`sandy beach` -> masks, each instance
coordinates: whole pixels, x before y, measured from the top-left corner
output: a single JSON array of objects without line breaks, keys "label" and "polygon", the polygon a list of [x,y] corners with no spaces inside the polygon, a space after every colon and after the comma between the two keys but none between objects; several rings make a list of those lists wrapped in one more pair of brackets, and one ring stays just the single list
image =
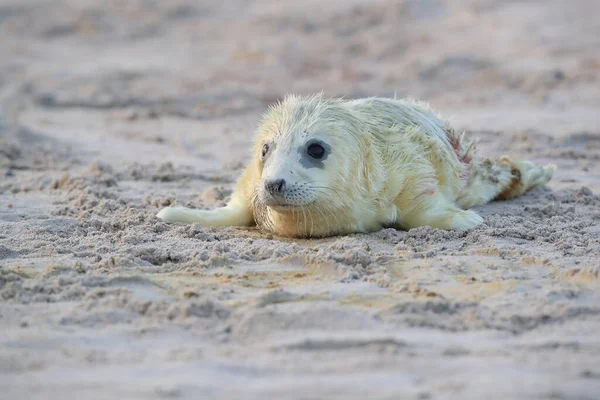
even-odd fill
[{"label": "sandy beach", "polygon": [[[0,398],[8,399],[599,399],[600,395],[600,17],[600,2],[594,0],[498,1],[484,0],[326,1],[278,2],[266,0],[191,1],[0,0]],[[258,121],[266,107],[289,93],[308,94],[322,91],[328,96],[412,97],[428,102],[459,129],[478,139],[479,153],[490,157],[506,155],[559,166],[550,184],[511,201],[494,202],[476,209],[486,222],[474,230],[449,232],[426,227],[406,231],[392,230],[314,240],[280,238],[253,228],[210,228],[166,224],[154,217],[160,208],[175,204],[207,209],[225,204],[246,161]]]}]

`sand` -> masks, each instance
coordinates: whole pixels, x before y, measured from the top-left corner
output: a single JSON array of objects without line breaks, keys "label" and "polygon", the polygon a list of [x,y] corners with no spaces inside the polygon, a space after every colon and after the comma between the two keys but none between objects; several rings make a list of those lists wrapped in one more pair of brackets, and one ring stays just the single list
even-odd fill
[{"label": "sand", "polygon": [[[219,2],[172,1],[4,0],[0,4],[0,391],[2,399],[401,399],[597,399],[600,393],[600,36],[600,3],[594,0],[470,1],[317,1],[289,2],[232,0]],[[393,230],[316,240],[289,240],[246,228],[212,229],[164,224],[154,217],[159,208],[173,203],[208,209],[225,203],[246,160],[256,123],[264,108],[287,93],[314,93],[323,90],[328,96],[409,96],[428,101],[455,124],[479,139],[480,152],[492,157],[504,154],[559,166],[551,184],[514,201],[496,202],[478,208],[486,223],[472,231],[446,232],[424,227],[405,232]]]}]

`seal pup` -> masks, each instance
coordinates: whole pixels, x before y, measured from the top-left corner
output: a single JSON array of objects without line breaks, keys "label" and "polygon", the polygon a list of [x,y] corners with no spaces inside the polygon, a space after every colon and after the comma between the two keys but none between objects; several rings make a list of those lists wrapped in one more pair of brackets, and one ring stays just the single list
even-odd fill
[{"label": "seal pup", "polygon": [[538,167],[528,161],[519,161],[504,157],[494,160],[476,157],[474,143],[453,129],[424,103],[406,99],[368,98],[355,100],[331,99],[320,94],[311,96],[290,95],[267,110],[256,132],[252,158],[238,180],[230,200],[225,207],[209,210],[198,210],[180,207],[163,208],[156,216],[166,222],[193,223],[215,227],[256,225],[263,230],[290,237],[320,237],[378,230],[385,227],[404,229],[426,226],[447,230],[468,229],[481,224],[484,219],[469,208],[497,199],[511,199],[548,182],[556,167],[552,165]]}]

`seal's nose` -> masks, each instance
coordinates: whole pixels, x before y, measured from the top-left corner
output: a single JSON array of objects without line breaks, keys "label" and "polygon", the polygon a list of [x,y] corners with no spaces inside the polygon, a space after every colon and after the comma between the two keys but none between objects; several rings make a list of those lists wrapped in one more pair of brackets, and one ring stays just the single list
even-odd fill
[{"label": "seal's nose", "polygon": [[285,189],[286,183],[284,179],[279,179],[277,180],[272,180],[265,182],[265,187],[268,192],[272,195],[274,195],[281,194]]}]

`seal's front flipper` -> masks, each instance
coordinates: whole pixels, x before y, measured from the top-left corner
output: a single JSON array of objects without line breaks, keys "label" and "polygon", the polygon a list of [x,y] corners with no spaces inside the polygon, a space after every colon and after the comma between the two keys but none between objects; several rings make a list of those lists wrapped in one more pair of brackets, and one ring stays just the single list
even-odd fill
[{"label": "seal's front flipper", "polygon": [[182,207],[171,207],[163,208],[157,215],[157,217],[168,223],[198,223],[204,226],[220,227],[235,226],[251,226],[254,222],[253,215],[251,210],[238,204],[231,203],[224,207],[211,210],[199,210]]},{"label": "seal's front flipper", "polygon": [[434,228],[445,230],[456,230],[471,229],[483,223],[483,218],[478,214],[471,210],[463,210],[456,208],[451,210],[447,210],[433,209],[418,215],[411,215],[403,225],[404,229],[410,229],[422,226],[430,226]]},{"label": "seal's front flipper", "polygon": [[405,211],[400,213],[400,226],[405,229],[410,229],[422,226],[430,226],[434,228],[446,230],[452,230],[471,229],[483,223],[483,218],[475,212],[471,210],[464,210],[459,208],[454,204],[446,199],[441,193],[437,192],[420,200],[415,206]]}]

